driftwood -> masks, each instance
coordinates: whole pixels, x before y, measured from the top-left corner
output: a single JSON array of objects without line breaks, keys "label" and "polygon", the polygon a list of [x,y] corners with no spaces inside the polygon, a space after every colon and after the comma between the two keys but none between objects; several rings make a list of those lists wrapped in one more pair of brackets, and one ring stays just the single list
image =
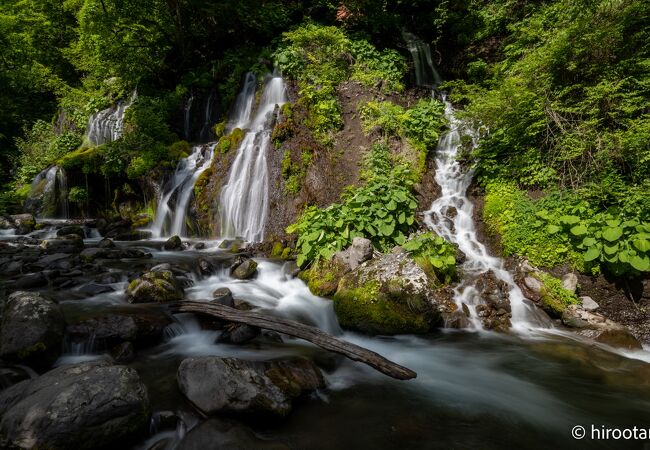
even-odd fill
[{"label": "driftwood", "polygon": [[343,355],[353,360],[364,363],[393,378],[404,380],[415,378],[417,374],[413,371],[389,360],[374,352],[331,335],[317,328],[294,321],[255,311],[244,311],[215,303],[185,301],[169,305],[172,312],[181,312],[202,314],[228,321],[241,323],[274,331],[306,340],[326,350]]}]

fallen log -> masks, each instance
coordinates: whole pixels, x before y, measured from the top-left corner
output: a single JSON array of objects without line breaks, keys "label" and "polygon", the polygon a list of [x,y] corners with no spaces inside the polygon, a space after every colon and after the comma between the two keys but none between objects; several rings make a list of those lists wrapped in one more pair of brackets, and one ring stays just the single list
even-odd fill
[{"label": "fallen log", "polygon": [[413,379],[417,376],[415,372],[391,361],[374,352],[331,335],[317,328],[294,321],[255,311],[244,311],[214,303],[186,301],[168,305],[172,312],[178,312],[202,314],[228,321],[242,323],[261,328],[278,332],[308,341],[326,350],[343,355],[353,360],[364,363],[393,378],[403,380]]}]

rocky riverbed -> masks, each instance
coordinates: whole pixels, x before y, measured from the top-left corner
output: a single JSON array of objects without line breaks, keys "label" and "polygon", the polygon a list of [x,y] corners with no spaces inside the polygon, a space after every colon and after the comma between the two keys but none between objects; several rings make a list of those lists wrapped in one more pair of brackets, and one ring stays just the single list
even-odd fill
[{"label": "rocky riverbed", "polygon": [[[94,223],[54,223],[33,225],[2,234],[0,262],[4,300],[0,328],[1,385],[0,400],[0,438],[4,448],[113,448],[117,445],[141,449],[201,448],[218,445],[228,448],[338,448],[459,445],[500,448],[507,442],[529,442],[533,435],[542,446],[566,444],[571,423],[647,424],[650,399],[645,381],[650,374],[649,357],[626,329],[599,314],[587,301],[557,318],[578,332],[568,332],[559,325],[549,330],[532,330],[526,335],[510,333],[507,294],[488,274],[480,284],[487,300],[480,317],[486,331],[478,332],[459,328],[469,323],[444,289],[437,289],[400,249],[381,257],[361,241],[335,258],[339,262],[320,272],[321,279],[306,275],[312,289],[335,300],[314,296],[292,262],[268,260],[242,250],[232,251],[228,242],[201,242],[189,240],[117,240],[101,236]],[[326,352],[300,340],[253,327],[187,314],[171,314],[166,305],[186,299],[213,302],[244,310],[255,310],[303,322],[371,349],[416,371],[419,377],[410,382],[397,382],[354,362]],[[529,279],[536,269],[523,265],[517,278],[534,302],[536,285]],[[355,299],[365,299],[369,282],[377,294],[362,314],[353,308]],[[507,438],[493,434],[493,428],[515,424],[519,430]],[[350,423],[361,431],[350,435]],[[409,315],[397,314],[408,306]]]}]

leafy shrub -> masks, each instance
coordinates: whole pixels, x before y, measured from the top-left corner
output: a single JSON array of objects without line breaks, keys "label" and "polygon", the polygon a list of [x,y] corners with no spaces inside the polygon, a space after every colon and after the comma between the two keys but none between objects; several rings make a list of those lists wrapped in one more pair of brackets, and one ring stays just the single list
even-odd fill
[{"label": "leafy shrub", "polygon": [[331,133],[342,127],[341,109],[336,93],[337,88],[342,82],[351,78],[367,85],[380,85],[383,91],[402,90],[401,81],[406,72],[406,65],[401,57],[396,52],[389,50],[380,52],[366,41],[350,39],[341,28],[307,24],[283,34],[283,43],[274,54],[275,63],[282,69],[284,74],[297,80],[299,85],[301,99],[309,109],[308,125],[323,144],[331,143]]},{"label": "leafy shrub", "polygon": [[89,198],[88,192],[84,187],[74,186],[69,190],[68,195],[68,200],[75,204],[80,205],[86,202]]},{"label": "leafy shrub", "polygon": [[387,148],[376,145],[367,161],[368,167],[364,173],[367,178],[366,184],[360,187],[351,189],[342,195],[341,203],[333,204],[326,208],[308,207],[296,223],[287,228],[287,232],[299,234],[296,246],[298,265],[302,266],[309,261],[321,258],[328,259],[336,252],[350,245],[354,237],[365,237],[371,240],[374,246],[384,252],[396,245],[403,245],[414,224],[417,203],[411,192],[412,183],[410,169],[404,165],[391,166]]},{"label": "leafy shrub", "polygon": [[650,223],[641,221],[635,217],[626,216],[621,210],[600,211],[573,193],[553,193],[534,202],[512,184],[494,182],[488,185],[484,213],[484,218],[490,230],[500,234],[505,254],[524,254],[534,264],[541,266],[556,266],[568,261],[579,270],[597,273],[602,267],[615,275],[636,275],[643,272],[650,272]]},{"label": "leafy shrub", "polygon": [[402,247],[411,254],[419,265],[428,273],[433,275],[444,284],[449,284],[456,275],[456,248],[450,243],[443,238],[431,232],[426,233],[417,234],[409,239]]}]

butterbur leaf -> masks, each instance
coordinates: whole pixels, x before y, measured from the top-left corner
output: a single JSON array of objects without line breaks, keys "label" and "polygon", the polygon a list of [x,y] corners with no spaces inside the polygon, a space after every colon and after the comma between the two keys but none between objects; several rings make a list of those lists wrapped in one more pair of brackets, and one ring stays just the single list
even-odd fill
[{"label": "butterbur leaf", "polygon": [[580,220],[580,218],[576,216],[572,216],[566,215],[568,216],[564,216],[560,217],[560,222],[561,222],[568,225],[573,225],[579,222]]},{"label": "butterbur leaf", "polygon": [[588,231],[587,227],[583,225],[577,225],[573,227],[570,230],[573,235],[577,236],[581,236],[587,233]]},{"label": "butterbur leaf", "polygon": [[590,247],[584,255],[584,258],[585,262],[589,262],[594,260],[600,257],[601,253],[600,252],[597,248],[593,247]]},{"label": "butterbur leaf", "polygon": [[605,229],[602,234],[603,238],[610,242],[613,242],[619,239],[622,235],[623,231],[621,228],[617,227],[611,227],[606,229]]},{"label": "butterbur leaf", "polygon": [[650,251],[650,241],[649,241],[645,239],[638,239],[633,242],[634,247],[640,251],[642,252],[646,252]]},{"label": "butterbur leaf", "polygon": [[397,203],[392,199],[391,199],[386,206],[386,207],[389,211],[393,211],[397,209]]},{"label": "butterbur leaf", "polygon": [[650,271],[650,259],[648,256],[642,257],[636,255],[631,257],[629,262],[632,267],[637,270],[641,272],[646,272]]},{"label": "butterbur leaf", "polygon": [[549,234],[554,234],[560,231],[561,229],[559,226],[550,224],[546,226],[546,232]]}]

